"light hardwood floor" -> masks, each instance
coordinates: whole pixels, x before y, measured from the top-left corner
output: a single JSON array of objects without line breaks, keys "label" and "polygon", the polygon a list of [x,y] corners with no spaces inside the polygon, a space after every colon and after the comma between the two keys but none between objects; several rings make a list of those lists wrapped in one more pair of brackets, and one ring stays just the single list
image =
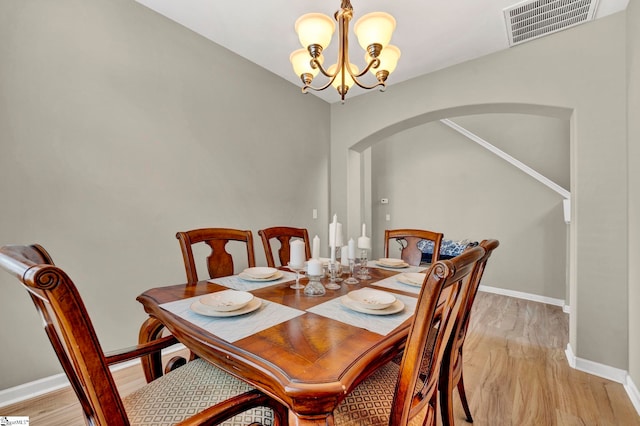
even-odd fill
[{"label": "light hardwood floor", "polygon": [[[568,341],[568,317],[559,307],[481,292],[476,299],[468,336],[465,344],[464,373],[467,393],[476,426],[525,425],[583,425],[640,426],[640,419],[622,385],[569,368],[564,352]],[[62,390],[14,405],[0,408],[0,415],[15,415],[30,416],[31,426],[67,426],[84,425],[79,406],[71,390]],[[139,368],[132,367],[115,373],[115,377],[122,394],[130,393],[145,382]],[[456,393],[454,400],[456,425],[465,425],[464,415]]]}]

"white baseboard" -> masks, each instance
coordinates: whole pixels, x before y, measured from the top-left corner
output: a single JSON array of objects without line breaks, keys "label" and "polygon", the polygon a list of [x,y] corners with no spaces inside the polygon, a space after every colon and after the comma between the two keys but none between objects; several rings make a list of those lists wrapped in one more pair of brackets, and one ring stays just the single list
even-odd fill
[{"label": "white baseboard", "polygon": [[635,384],[632,379],[630,375],[627,375],[627,379],[624,385],[626,391],[629,396],[634,407],[640,416],[640,392]]},{"label": "white baseboard", "polygon": [[565,305],[565,301],[561,299],[557,299],[543,296],[511,290],[493,287],[482,285],[480,285],[478,289],[480,291],[497,294],[503,295],[511,297],[543,303],[551,305],[563,307],[563,311],[566,312],[569,310],[569,306]]},{"label": "white baseboard", "polygon": [[565,354],[569,364],[572,368],[622,384],[626,383],[628,374],[627,371],[592,361],[576,357],[569,343],[565,351]]},{"label": "white baseboard", "polygon": [[576,357],[569,343],[565,351],[568,362],[571,367],[581,371],[619,383],[623,385],[636,411],[640,416],[640,393],[634,383],[627,371]]},{"label": "white baseboard", "polygon": [[[33,381],[0,391],[0,408],[6,406],[11,405],[29,399],[70,386],[68,379],[64,373],[54,375]],[[110,367],[112,372],[140,364],[139,359],[116,364]],[[163,356],[180,350],[185,349],[185,345],[177,344],[163,352]]]},{"label": "white baseboard", "polygon": [[11,405],[22,401],[64,388],[70,386],[68,379],[64,373],[54,375],[33,381],[0,391],[0,407]]}]

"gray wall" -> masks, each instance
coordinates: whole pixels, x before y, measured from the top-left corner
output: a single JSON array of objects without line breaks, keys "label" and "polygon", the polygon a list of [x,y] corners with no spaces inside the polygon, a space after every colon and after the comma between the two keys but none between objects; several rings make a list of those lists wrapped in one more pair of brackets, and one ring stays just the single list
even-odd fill
[{"label": "gray wall", "polygon": [[[524,113],[570,119],[572,217],[569,242],[570,293],[571,299],[570,342],[573,352],[580,358],[627,370],[629,361],[628,334],[629,330],[627,249],[628,221],[627,194],[626,63],[626,15],[620,13],[437,72],[395,85],[383,94],[371,93],[354,98],[344,105],[331,105],[331,209],[347,217],[348,232],[366,216],[361,203],[361,174],[358,152],[401,131],[438,119],[485,113]],[[521,275],[517,265],[511,265],[504,277],[512,281]],[[508,282],[492,280],[493,285],[508,288]]]},{"label": "gray wall", "polygon": [[640,115],[640,4],[636,1],[630,1],[627,10],[627,81],[629,86],[628,95],[628,116],[629,176],[629,286],[628,292],[629,298],[629,371],[637,390],[640,385],[640,308],[640,238],[640,123],[638,119]]},{"label": "gray wall", "polygon": [[[563,219],[562,197],[523,172],[469,139],[439,122],[433,122],[405,130],[372,147],[372,210],[374,257],[382,257],[384,229],[415,228],[436,230],[445,234],[445,238],[481,240],[490,237],[500,239],[500,252],[494,257],[483,280],[483,284],[563,300],[566,293],[566,245],[568,228]],[[487,114],[455,118],[457,123],[565,188],[569,188],[569,121],[552,118],[513,114]],[[389,198],[389,204],[380,204],[380,198]],[[392,243],[392,255],[397,256],[396,244]],[[519,270],[518,279],[513,279],[513,269]],[[447,204],[439,207],[440,200]],[[388,213],[391,221],[385,220]]]},{"label": "gray wall", "polygon": [[[77,282],[106,350],[133,343],[144,315],[134,297],[148,287],[179,282],[185,278],[174,232],[202,226],[225,226],[256,229],[280,222],[309,227],[311,233],[324,235],[330,214],[336,211],[352,236],[370,213],[362,210],[359,169],[368,146],[434,120],[495,112],[517,112],[550,116],[571,122],[571,190],[575,197],[570,242],[574,312],[572,316],[572,346],[579,357],[629,370],[636,383],[640,382],[640,343],[638,336],[640,294],[637,261],[640,245],[638,124],[634,122],[640,108],[638,54],[640,41],[638,5],[631,1],[627,14],[613,16],[389,88],[385,93],[370,93],[330,107],[292,85],[131,1],[32,0],[0,3],[0,176],[5,184],[0,189],[3,202],[0,244],[41,242]],[[27,297],[7,275],[0,275],[2,357],[0,361],[0,390],[61,371]],[[519,270],[504,264],[506,269],[486,282],[507,289]],[[468,233],[446,228],[446,234],[462,238]],[[311,208],[319,208],[320,218],[311,221]],[[331,207],[327,202],[331,161]],[[629,236],[629,251],[619,244]],[[622,247],[605,252],[601,247]],[[486,236],[479,227],[477,239]]]},{"label": "gray wall", "polygon": [[[308,227],[312,234],[326,232],[328,197],[329,105],[313,96],[302,96],[295,86],[132,1],[0,1],[0,169],[2,209],[0,244],[37,242],[44,245],[78,285],[105,350],[123,347],[137,342],[138,325],[146,318],[135,297],[149,287],[184,282],[185,275],[175,231],[211,226],[253,229],[258,264],[265,264],[257,231],[262,227],[285,224]],[[0,340],[3,344],[0,360],[0,390],[61,372],[30,300],[8,273],[0,273]],[[319,219],[312,221],[312,208],[319,209]]]}]

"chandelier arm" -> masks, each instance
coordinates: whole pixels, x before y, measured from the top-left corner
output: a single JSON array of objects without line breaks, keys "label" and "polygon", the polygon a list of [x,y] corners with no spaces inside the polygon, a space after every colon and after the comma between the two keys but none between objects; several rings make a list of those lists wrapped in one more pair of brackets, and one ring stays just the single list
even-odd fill
[{"label": "chandelier arm", "polygon": [[324,90],[330,86],[333,82],[335,80],[335,76],[329,80],[325,85],[319,87],[315,87],[310,85],[306,85],[302,88],[303,92],[306,92],[307,88],[308,89],[315,91],[320,91]]},{"label": "chandelier arm", "polygon": [[324,90],[330,86],[334,81],[338,73],[338,70],[332,74],[327,71],[317,59],[313,58],[311,61],[314,68],[318,68],[322,74],[329,78],[329,81],[325,84],[323,86],[315,87],[310,84],[306,84],[302,89],[305,94],[308,89],[315,91],[320,91]]},{"label": "chandelier arm", "polygon": [[312,67],[317,68],[318,68],[321,73],[325,76],[329,78],[334,78],[338,73],[336,69],[336,72],[332,74],[326,69],[323,66],[317,59],[313,59],[311,61],[312,63]]},{"label": "chandelier arm", "polygon": [[381,90],[384,90],[386,87],[386,82],[377,80],[379,81],[374,84],[370,85],[366,85],[360,82],[357,78],[364,76],[371,68],[375,68],[379,66],[380,60],[377,58],[373,58],[367,65],[363,71],[357,74],[353,73],[350,67],[346,70],[348,71],[352,79],[356,85],[364,89],[369,90],[379,86],[382,86]]},{"label": "chandelier arm", "polygon": [[379,86],[382,86],[380,90],[383,91],[386,87],[386,82],[379,81],[375,84],[369,86],[361,83],[355,77],[351,77],[356,85],[362,88],[367,90],[375,88]]},{"label": "chandelier arm", "polygon": [[359,73],[354,75],[351,71],[350,69],[349,72],[352,78],[361,77],[365,75],[371,68],[375,68],[374,69],[378,67],[380,63],[380,60],[376,58],[373,58],[367,65],[364,70]]}]

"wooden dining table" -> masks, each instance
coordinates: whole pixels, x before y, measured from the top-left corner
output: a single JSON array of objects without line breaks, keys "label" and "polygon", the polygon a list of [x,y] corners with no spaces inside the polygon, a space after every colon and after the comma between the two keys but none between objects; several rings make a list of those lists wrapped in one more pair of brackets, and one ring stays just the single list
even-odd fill
[{"label": "wooden dining table", "polygon": [[[214,279],[196,283],[151,288],[137,297],[150,317],[157,319],[185,346],[200,357],[268,394],[289,407],[289,424],[310,425],[324,425],[347,393],[379,367],[394,358],[403,348],[411,323],[419,288],[397,282],[394,276],[405,271],[377,268],[369,268],[371,278],[352,285],[342,284],[339,290],[327,290],[323,296],[306,296],[303,291],[289,288],[296,275],[284,270],[282,279],[273,282],[243,283],[237,276]],[[190,305],[204,295],[234,287],[249,291],[262,302],[260,308],[242,315],[218,318],[200,315],[193,312]],[[403,311],[390,315],[373,315],[352,311],[341,304],[341,297],[364,286],[393,293],[404,305]],[[307,277],[300,280],[305,285]]]}]

